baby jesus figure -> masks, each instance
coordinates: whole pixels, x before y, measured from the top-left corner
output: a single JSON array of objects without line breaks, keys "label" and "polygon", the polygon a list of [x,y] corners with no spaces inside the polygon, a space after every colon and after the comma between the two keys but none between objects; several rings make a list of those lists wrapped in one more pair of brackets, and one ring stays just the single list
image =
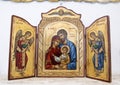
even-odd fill
[{"label": "baby jesus figure", "polygon": [[67,64],[70,63],[70,58],[69,54],[68,54],[70,50],[69,46],[65,45],[64,44],[61,48],[61,53],[62,53],[60,57],[61,62],[60,65],[60,69],[65,70],[67,70]]}]

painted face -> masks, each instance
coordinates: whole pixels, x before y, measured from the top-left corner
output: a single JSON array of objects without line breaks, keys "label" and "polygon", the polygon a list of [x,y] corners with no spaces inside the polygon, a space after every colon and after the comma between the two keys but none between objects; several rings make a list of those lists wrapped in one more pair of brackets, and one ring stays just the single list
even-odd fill
[{"label": "painted face", "polygon": [[65,40],[65,36],[63,34],[59,34],[59,36],[62,42],[66,41]]},{"label": "painted face", "polygon": [[28,38],[32,35],[29,33],[24,36],[27,38]]},{"label": "painted face", "polygon": [[91,36],[90,34],[91,38],[95,39],[96,38],[95,34],[91,34]]},{"label": "painted face", "polygon": [[54,43],[55,46],[58,46],[60,42],[60,40],[55,40]]},{"label": "painted face", "polygon": [[66,48],[61,49],[63,50],[63,53],[67,53],[68,49]]}]

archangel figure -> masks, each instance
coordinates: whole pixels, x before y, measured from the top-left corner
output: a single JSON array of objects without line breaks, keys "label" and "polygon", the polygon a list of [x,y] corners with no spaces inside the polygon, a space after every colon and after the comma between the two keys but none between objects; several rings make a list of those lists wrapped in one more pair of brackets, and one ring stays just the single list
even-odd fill
[{"label": "archangel figure", "polygon": [[101,72],[102,74],[104,71],[104,60],[106,59],[105,56],[105,42],[103,32],[99,31],[98,30],[98,35],[95,34],[95,32],[91,32],[90,34],[91,40],[90,37],[88,41],[89,43],[90,48],[91,46],[91,51],[95,53],[94,54],[92,60],[96,74],[96,76],[99,76]]},{"label": "archangel figure", "polygon": [[24,35],[22,34],[22,30],[20,30],[16,33],[15,42],[14,53],[16,65],[15,63],[15,69],[18,73],[19,71],[21,75],[23,75],[26,68],[27,63],[29,59],[28,60],[28,56],[26,52],[29,51],[30,53],[30,48],[34,40],[34,38],[30,36],[32,35],[30,31],[26,31]]}]

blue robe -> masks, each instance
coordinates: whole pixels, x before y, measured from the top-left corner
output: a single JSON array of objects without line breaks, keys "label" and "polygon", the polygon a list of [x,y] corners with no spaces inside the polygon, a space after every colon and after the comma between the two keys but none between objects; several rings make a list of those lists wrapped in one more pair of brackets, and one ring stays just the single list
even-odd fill
[{"label": "blue robe", "polygon": [[[103,52],[99,52],[97,56],[99,57],[97,57],[98,59],[98,67],[96,67],[95,62],[95,53],[93,57],[93,61],[94,67],[98,70],[102,70],[102,69],[104,66],[104,52],[102,51]],[[97,41],[93,46],[93,48],[98,50],[99,51],[102,46],[102,41]]]},{"label": "blue robe", "polygon": [[[70,62],[67,66],[67,69],[70,70],[75,70],[76,68],[76,62],[77,54],[76,47],[73,42],[72,42],[68,40],[67,41],[66,45],[68,45],[70,49],[69,55],[70,57]],[[60,44],[60,48],[61,47],[65,44]]]}]

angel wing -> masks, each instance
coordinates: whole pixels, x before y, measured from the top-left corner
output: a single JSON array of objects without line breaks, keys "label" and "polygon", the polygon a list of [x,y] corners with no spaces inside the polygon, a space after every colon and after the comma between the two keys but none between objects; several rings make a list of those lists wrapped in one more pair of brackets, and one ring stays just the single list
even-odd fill
[{"label": "angel wing", "polygon": [[[106,54],[105,49],[105,40],[104,35],[102,31],[98,31],[98,36],[99,38],[102,42],[102,46],[104,54],[104,56]],[[105,56],[105,57],[106,57],[107,56]],[[105,59],[106,61],[106,58]]]},{"label": "angel wing", "polygon": [[14,51],[14,57],[15,55],[15,54],[17,50],[17,43],[20,38],[21,36],[22,38],[22,30],[19,30],[16,34],[15,38]]},{"label": "angel wing", "polygon": [[104,36],[102,31],[98,31],[98,36],[102,42],[102,47],[105,53],[105,43]]},{"label": "angel wing", "polygon": [[30,37],[28,44],[29,42],[30,47],[34,41],[34,37],[33,37],[31,39]]},{"label": "angel wing", "polygon": [[34,37],[33,37],[29,39],[28,42],[29,45],[26,50],[30,51],[29,47],[31,46],[34,41]]},{"label": "angel wing", "polygon": [[90,46],[91,48],[92,44],[92,41],[89,37],[88,39],[88,43]]},{"label": "angel wing", "polygon": [[102,42],[102,46],[104,54],[104,59],[106,62],[106,56],[105,53],[106,55],[105,48],[105,39],[103,33],[104,32],[98,31],[98,36]]}]

